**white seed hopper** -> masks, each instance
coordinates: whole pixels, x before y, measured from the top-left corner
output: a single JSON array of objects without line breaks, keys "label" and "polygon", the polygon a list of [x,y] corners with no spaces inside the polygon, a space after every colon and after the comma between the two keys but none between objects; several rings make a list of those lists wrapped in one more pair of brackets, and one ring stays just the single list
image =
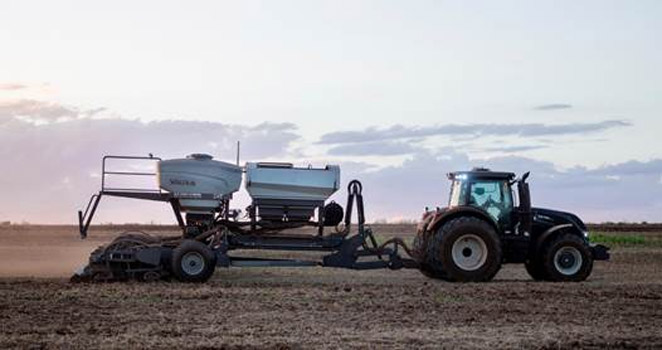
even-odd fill
[{"label": "white seed hopper", "polygon": [[186,212],[209,212],[219,207],[219,200],[228,198],[233,193],[239,190],[242,179],[242,168],[229,163],[213,160],[211,156],[202,154],[193,154],[184,159],[171,159],[158,162],[157,169],[159,184],[160,188],[183,197],[189,196],[193,198],[199,195],[211,196],[215,199],[182,199],[180,203],[182,210]]},{"label": "white seed hopper", "polygon": [[289,200],[312,201],[326,201],[340,186],[340,168],[336,165],[328,165],[323,168],[314,168],[310,167],[304,168],[294,167],[289,163],[254,163],[248,162],[246,166],[246,179],[245,188],[254,200]]},{"label": "white seed hopper", "polygon": [[[171,159],[158,162],[157,168],[159,187],[179,197],[182,212],[211,212],[218,208],[222,199],[229,199],[231,194],[239,190],[242,179],[242,168],[229,163],[213,160],[211,156],[203,154],[192,154],[183,159]],[[340,187],[340,168],[336,165],[328,165],[324,168],[296,167],[288,163],[248,162],[245,167],[246,173],[245,188],[255,203],[290,204],[295,201],[314,207],[325,201]]]}]

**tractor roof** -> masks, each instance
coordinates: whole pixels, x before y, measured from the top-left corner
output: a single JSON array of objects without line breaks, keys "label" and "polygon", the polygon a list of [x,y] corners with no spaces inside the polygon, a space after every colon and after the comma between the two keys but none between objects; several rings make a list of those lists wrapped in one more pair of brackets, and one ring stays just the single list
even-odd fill
[{"label": "tractor roof", "polygon": [[481,179],[504,180],[512,180],[517,176],[511,172],[499,172],[491,171],[486,168],[474,168],[469,171],[460,171],[448,173],[447,175],[450,180],[461,179]]}]

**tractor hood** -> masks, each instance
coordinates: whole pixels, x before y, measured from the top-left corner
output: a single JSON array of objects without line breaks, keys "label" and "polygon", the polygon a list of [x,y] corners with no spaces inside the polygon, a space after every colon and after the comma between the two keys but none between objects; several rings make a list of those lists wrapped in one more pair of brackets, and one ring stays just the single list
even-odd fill
[{"label": "tractor hood", "polygon": [[586,232],[587,230],[586,226],[580,218],[574,214],[566,212],[556,210],[541,208],[532,208],[533,220],[534,224],[542,226],[547,226],[551,227],[563,224],[571,224],[577,228],[581,232]]}]

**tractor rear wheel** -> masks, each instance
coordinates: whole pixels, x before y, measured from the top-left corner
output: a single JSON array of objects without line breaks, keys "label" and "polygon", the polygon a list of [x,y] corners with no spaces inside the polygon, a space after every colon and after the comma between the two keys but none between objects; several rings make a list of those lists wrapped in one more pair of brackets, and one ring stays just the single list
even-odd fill
[{"label": "tractor rear wheel", "polygon": [[435,273],[450,281],[471,282],[490,281],[501,268],[502,256],[501,242],[493,227],[483,220],[473,217],[460,217],[447,222],[438,229],[429,245],[429,265]]},{"label": "tractor rear wheel", "polygon": [[429,264],[428,260],[427,247],[427,242],[431,240],[425,238],[426,232],[419,232],[415,237],[413,241],[412,247],[412,251],[416,256],[412,256],[419,264],[419,271],[425,276],[429,278],[444,279],[444,274],[440,271],[435,271]]},{"label": "tractor rear wheel", "polygon": [[537,256],[525,262],[525,267],[528,274],[536,281],[541,281],[546,279],[544,273],[544,268],[541,261]]},{"label": "tractor rear wheel", "polygon": [[542,248],[542,262],[545,279],[552,281],[583,281],[590,275],[593,265],[593,257],[586,243],[579,237],[573,234],[564,234],[550,241]]},{"label": "tractor rear wheel", "polygon": [[200,242],[193,240],[185,240],[173,250],[171,261],[172,272],[177,279],[182,282],[205,282],[212,276],[215,269],[216,259],[215,255],[211,249],[206,245]]}]

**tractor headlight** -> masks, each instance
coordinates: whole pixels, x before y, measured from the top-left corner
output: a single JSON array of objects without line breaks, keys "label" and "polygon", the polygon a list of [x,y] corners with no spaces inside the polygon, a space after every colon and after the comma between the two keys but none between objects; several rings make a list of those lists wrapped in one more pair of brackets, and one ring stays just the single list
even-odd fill
[{"label": "tractor headlight", "polygon": [[585,231],[582,231],[584,237],[588,239],[589,237],[589,232],[587,230],[583,230]]}]

